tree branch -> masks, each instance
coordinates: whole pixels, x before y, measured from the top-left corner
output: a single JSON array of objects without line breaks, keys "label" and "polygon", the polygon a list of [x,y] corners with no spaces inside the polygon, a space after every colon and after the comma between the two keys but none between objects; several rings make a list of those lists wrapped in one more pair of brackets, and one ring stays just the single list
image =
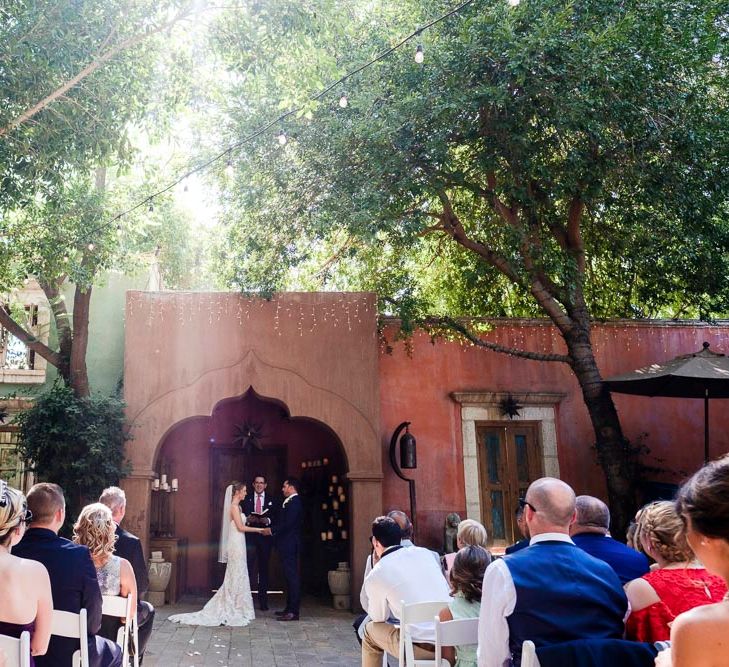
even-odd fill
[{"label": "tree branch", "polygon": [[5,305],[0,305],[0,325],[28,347],[31,350],[37,353],[49,363],[55,367],[59,367],[61,362],[60,355],[42,342],[35,336],[15,321],[6,309]]},{"label": "tree branch", "polygon": [[107,50],[82,69],[72,78],[24,112],[19,116],[0,129],[0,138],[27,121],[90,75],[111,59],[121,52],[136,46],[151,36],[160,32],[172,26],[190,11],[192,4],[184,7],[169,21],[143,33],[139,33],[121,42]]}]

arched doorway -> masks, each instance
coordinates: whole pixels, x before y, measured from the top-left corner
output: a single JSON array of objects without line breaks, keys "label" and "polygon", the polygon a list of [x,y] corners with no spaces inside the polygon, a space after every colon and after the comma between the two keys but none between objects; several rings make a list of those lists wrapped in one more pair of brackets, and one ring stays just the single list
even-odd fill
[{"label": "arched doorway", "polygon": [[[217,563],[219,531],[225,487],[234,479],[250,483],[256,474],[265,475],[268,485],[267,492],[280,501],[280,488],[286,477],[294,476],[301,480],[305,514],[302,561],[302,585],[304,593],[323,596],[327,593],[326,572],[335,568],[338,561],[350,559],[351,506],[349,490],[344,480],[348,471],[345,452],[337,435],[326,425],[312,418],[292,417],[284,402],[260,396],[251,387],[244,395],[219,401],[209,417],[200,417],[184,420],[171,428],[161,442],[155,464],[156,472],[178,480],[179,488],[186,490],[174,498],[173,515],[163,527],[152,512],[151,523],[152,536],[171,531],[177,539],[186,540],[188,549],[186,578],[181,592],[206,595],[219,586],[224,575],[224,566]],[[275,552],[272,559],[271,589],[276,590],[284,586]]]}]

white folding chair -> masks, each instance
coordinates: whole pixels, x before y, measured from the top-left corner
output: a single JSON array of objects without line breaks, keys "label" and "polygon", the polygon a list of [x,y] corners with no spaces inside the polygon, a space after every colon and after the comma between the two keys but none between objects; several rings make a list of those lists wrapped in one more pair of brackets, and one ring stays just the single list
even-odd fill
[{"label": "white folding chair", "polygon": [[80,647],[72,656],[72,667],[89,667],[88,641],[87,620],[87,613],[85,609],[81,609],[78,614],[64,611],[54,610],[52,616],[52,623],[51,634],[62,637],[79,639]]},{"label": "white folding chair", "polygon": [[0,656],[4,651],[5,663],[7,667],[30,667],[30,635],[28,631],[24,631],[19,638],[11,637],[4,635],[0,635]]},{"label": "white folding chair", "polygon": [[137,626],[136,621],[136,609],[132,609],[132,599],[130,595],[126,597],[106,595],[102,597],[102,615],[116,617],[124,620],[124,624],[119,628],[117,636],[117,644],[123,649],[123,665],[126,667],[130,664],[130,637],[134,648],[133,663],[134,667],[139,667]]},{"label": "white folding chair", "polygon": [[437,615],[435,618],[435,663],[436,667],[450,667],[450,663],[441,656],[443,647],[450,647],[472,645],[478,644],[478,618],[472,618],[452,620],[443,622]]},{"label": "white folding chair", "polygon": [[411,625],[417,623],[433,622],[433,617],[439,613],[448,603],[441,601],[426,602],[407,604],[401,600],[399,659],[400,667],[432,666],[436,664],[433,659],[426,659],[416,660],[414,656],[413,642],[410,630]]},{"label": "white folding chair", "polygon": [[541,667],[536,653],[536,648],[534,642],[530,640],[525,640],[522,645],[521,667]]}]

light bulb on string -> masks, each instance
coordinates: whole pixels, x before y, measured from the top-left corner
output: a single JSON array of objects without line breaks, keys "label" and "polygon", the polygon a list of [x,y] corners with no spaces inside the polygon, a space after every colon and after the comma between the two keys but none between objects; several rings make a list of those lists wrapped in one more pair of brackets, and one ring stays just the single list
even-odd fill
[{"label": "light bulb on string", "polygon": [[347,107],[348,105],[348,99],[346,93],[347,92],[342,92],[342,94],[339,100],[339,106],[343,109]]},{"label": "light bulb on string", "polygon": [[154,211],[154,207],[152,199],[150,199],[149,202],[148,212],[152,213]]},{"label": "light bulb on string", "polygon": [[93,251],[95,248],[95,244],[92,242],[87,245],[87,247],[89,251]]},{"label": "light bulb on string", "polygon": [[520,4],[520,0],[507,0],[509,5],[513,7],[517,6]]},{"label": "light bulb on string", "polygon": [[123,229],[122,229],[121,225],[117,225],[116,229],[116,233],[118,237],[121,237],[123,233]]},{"label": "light bulb on string", "polygon": [[235,174],[231,157],[229,156],[226,161],[225,174],[226,178],[229,180],[233,178]]},{"label": "light bulb on string", "polygon": [[281,129],[278,135],[277,139],[280,146],[284,146],[287,142],[287,137],[285,131]]},{"label": "light bulb on string", "polygon": [[417,46],[414,58],[416,63],[421,64],[424,62],[424,49],[422,43],[419,43]]}]

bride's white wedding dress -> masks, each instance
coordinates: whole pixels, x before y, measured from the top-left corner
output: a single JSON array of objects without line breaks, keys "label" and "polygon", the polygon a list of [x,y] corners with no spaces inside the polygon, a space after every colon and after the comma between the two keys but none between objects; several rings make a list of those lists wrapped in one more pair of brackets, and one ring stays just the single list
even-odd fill
[{"label": "bride's white wedding dress", "polygon": [[255,619],[254,606],[251,591],[247,565],[245,533],[239,531],[231,519],[228,529],[230,536],[227,542],[227,566],[222,586],[199,612],[178,614],[169,617],[170,621],[189,625],[212,626],[245,626]]}]

